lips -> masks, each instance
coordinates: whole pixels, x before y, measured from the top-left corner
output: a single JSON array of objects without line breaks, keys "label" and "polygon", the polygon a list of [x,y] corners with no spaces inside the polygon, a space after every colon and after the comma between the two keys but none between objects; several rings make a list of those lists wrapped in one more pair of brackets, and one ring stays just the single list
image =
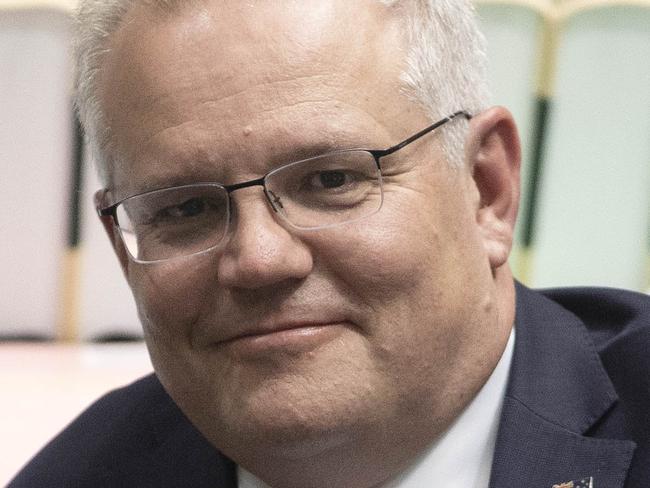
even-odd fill
[{"label": "lips", "polygon": [[330,320],[324,321],[313,321],[307,322],[303,321],[288,323],[279,323],[275,324],[269,323],[255,327],[223,340],[218,341],[218,344],[225,344],[240,340],[253,340],[257,338],[261,338],[277,334],[302,333],[306,333],[313,332],[326,327],[341,325],[345,321],[339,320]]},{"label": "lips", "polygon": [[319,327],[325,327],[333,324],[330,322],[314,322],[310,323],[306,322],[300,322],[296,323],[282,324],[264,326],[255,328],[248,332],[243,333],[221,342],[229,342],[240,339],[260,337],[262,336],[290,331],[294,331],[298,329],[311,329]]},{"label": "lips", "polygon": [[348,322],[338,319],[332,320],[277,322],[267,322],[223,340],[217,342],[216,346],[221,349],[226,349],[238,356],[246,356],[257,357],[271,353],[303,353],[312,351],[338,337],[351,326]]},{"label": "lips", "polygon": [[211,331],[215,333],[212,343],[223,344],[241,339],[258,337],[301,329],[307,329],[325,327],[340,324],[351,324],[347,313],[338,310],[334,310],[330,307],[314,305],[305,307],[287,309],[271,312],[259,312],[256,319],[253,314],[242,311],[222,314],[219,321],[212,324]]}]

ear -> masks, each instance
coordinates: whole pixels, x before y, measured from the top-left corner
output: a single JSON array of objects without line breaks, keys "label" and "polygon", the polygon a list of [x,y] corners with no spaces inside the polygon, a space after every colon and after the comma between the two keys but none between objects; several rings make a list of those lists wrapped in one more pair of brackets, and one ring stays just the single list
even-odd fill
[{"label": "ear", "polygon": [[[128,267],[129,261],[128,254],[124,245],[118,229],[112,216],[104,216],[100,215],[99,217],[118,259],[124,275],[128,278]],[[96,192],[94,196],[94,204],[96,209],[98,210],[107,206],[107,197],[109,192],[105,189],[101,189]]]},{"label": "ear", "polygon": [[492,269],[496,269],[506,263],[512,246],[520,195],[520,170],[521,154],[518,134],[514,120],[510,112],[502,107],[494,107],[473,117],[471,121],[466,147],[466,154],[473,181],[478,193],[479,199],[476,210],[476,220],[484,247]]}]

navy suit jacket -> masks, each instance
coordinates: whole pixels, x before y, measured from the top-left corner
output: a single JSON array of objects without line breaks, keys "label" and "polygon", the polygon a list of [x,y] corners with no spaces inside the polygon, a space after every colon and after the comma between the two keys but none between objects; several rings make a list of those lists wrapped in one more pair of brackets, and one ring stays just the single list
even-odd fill
[{"label": "navy suit jacket", "polygon": [[[649,488],[650,482],[650,296],[610,289],[569,289],[535,292],[517,284],[516,343],[495,451],[490,488],[550,488],[557,483],[593,476],[595,488]],[[9,488],[38,487],[139,487],[237,488],[236,466],[210,445],[177,408],[153,374],[99,400],[45,447],[10,483]]]}]

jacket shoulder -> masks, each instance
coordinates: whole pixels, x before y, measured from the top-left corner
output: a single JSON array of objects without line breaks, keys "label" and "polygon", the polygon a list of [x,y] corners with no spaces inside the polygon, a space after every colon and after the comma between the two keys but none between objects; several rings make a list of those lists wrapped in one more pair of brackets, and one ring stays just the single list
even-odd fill
[{"label": "jacket shoulder", "polygon": [[559,288],[540,291],[546,296],[579,318],[586,328],[598,352],[604,359],[617,354],[620,362],[611,366],[621,365],[625,361],[642,366],[650,366],[650,357],[647,353],[650,346],[650,296],[632,291],[608,288]]},{"label": "jacket shoulder", "polygon": [[650,396],[650,327],[650,296],[631,291],[603,288],[566,288],[560,289],[543,290],[543,294],[579,318],[586,328],[599,355],[619,394],[625,393],[629,386],[636,396]]},{"label": "jacket shoulder", "polygon": [[[95,402],[42,449],[18,474],[10,484],[9,488],[62,486],[75,487],[132,486],[183,486],[169,479],[162,482],[153,480],[160,478],[167,467],[179,477],[192,463],[191,458],[216,466],[219,455],[187,420],[165,391],[154,374],[141,379],[130,385],[110,392]],[[164,457],[175,450],[178,456],[170,461]]]}]

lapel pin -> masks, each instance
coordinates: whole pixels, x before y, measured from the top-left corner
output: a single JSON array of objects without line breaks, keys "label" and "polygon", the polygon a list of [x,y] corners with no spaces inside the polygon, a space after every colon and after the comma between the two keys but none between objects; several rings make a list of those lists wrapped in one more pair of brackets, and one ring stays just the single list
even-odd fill
[{"label": "lapel pin", "polygon": [[555,484],[552,488],[594,488],[593,481],[593,477],[583,478],[584,479],[578,480],[570,481],[559,484]]}]

